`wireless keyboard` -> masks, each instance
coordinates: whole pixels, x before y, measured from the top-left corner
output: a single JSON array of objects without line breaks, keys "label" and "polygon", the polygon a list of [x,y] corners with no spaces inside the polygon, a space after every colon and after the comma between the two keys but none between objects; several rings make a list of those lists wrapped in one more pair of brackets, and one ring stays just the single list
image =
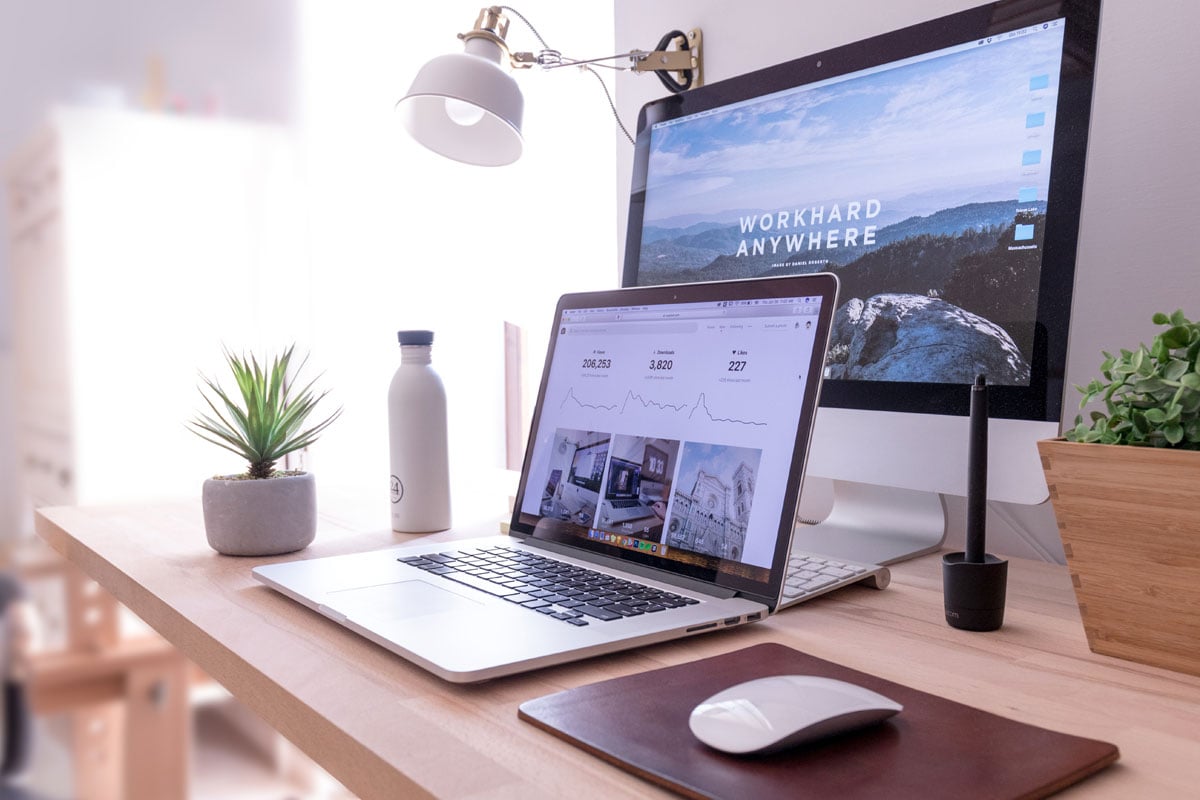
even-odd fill
[{"label": "wireless keyboard", "polygon": [[869,580],[874,588],[884,589],[890,581],[890,572],[886,567],[853,562],[805,553],[792,552],[789,558],[787,576],[784,582],[783,594],[780,607],[786,607],[861,581]]}]

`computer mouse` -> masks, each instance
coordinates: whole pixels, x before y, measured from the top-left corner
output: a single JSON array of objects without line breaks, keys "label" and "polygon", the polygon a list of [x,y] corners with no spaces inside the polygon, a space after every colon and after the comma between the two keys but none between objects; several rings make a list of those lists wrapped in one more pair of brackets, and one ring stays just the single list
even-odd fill
[{"label": "computer mouse", "polygon": [[808,675],[780,675],[751,680],[723,690],[703,701],[690,713],[689,726],[696,738],[713,748],[732,754],[762,754],[774,752],[879,722],[903,710],[900,704],[876,692],[840,680]]}]

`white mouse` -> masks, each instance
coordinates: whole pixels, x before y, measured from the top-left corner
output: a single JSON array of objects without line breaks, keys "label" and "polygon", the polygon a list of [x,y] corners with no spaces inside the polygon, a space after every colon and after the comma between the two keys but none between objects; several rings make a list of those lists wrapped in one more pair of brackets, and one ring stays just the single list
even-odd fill
[{"label": "white mouse", "polygon": [[782,675],[751,680],[721,691],[696,706],[689,717],[689,725],[696,738],[713,748],[732,754],[770,753],[881,721],[902,711],[901,705],[883,695],[850,683],[824,677],[800,675]]}]

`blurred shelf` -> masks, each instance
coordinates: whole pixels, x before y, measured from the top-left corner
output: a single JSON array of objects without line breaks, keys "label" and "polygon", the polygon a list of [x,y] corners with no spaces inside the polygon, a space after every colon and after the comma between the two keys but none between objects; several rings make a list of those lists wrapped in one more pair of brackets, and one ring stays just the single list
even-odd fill
[{"label": "blurred shelf", "polygon": [[[193,755],[190,785],[190,800],[356,800],[353,796],[286,742],[270,743],[264,748],[265,739],[253,734],[248,735],[244,724],[233,720],[245,718],[238,712],[232,718],[229,712],[232,707],[216,702],[193,709]],[[267,732],[272,733],[265,723],[260,723]]]}]

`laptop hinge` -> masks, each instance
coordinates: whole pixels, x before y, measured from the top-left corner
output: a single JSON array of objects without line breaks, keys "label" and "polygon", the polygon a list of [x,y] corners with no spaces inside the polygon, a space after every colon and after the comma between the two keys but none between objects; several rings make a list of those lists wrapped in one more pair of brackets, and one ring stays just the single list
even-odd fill
[{"label": "laptop hinge", "polygon": [[530,546],[596,564],[627,572],[689,590],[709,595],[718,599],[725,599],[739,595],[737,590],[715,586],[710,583],[669,573],[655,568],[591,552],[560,543],[521,536],[514,536],[519,540]]}]

